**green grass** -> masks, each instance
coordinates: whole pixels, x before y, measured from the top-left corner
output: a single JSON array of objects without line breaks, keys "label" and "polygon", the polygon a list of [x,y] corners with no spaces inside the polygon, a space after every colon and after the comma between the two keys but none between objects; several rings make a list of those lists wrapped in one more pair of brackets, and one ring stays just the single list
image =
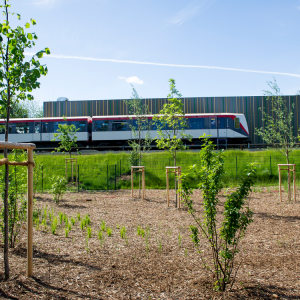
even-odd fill
[{"label": "green grass", "polygon": [[[112,190],[116,188],[130,189],[131,185],[130,180],[130,167],[128,163],[128,153],[122,152],[90,155],[75,155],[78,161],[79,171],[79,190]],[[224,159],[225,163],[224,166],[226,174],[223,180],[226,187],[236,186],[239,178],[243,173],[249,163],[255,162],[257,170],[257,179],[256,186],[269,186],[278,184],[278,169],[277,164],[282,163],[287,163],[285,157],[278,152],[272,150],[254,151],[226,150]],[[173,166],[173,160],[169,154],[165,151],[146,153],[142,164],[145,166],[146,174],[146,188],[166,189],[166,181],[165,166]],[[50,190],[51,186],[49,179],[52,175],[57,175],[66,176],[65,163],[65,158],[70,157],[66,154],[60,155],[46,154],[48,155],[36,155],[36,163],[43,164],[43,173],[35,173],[38,189],[36,190],[45,192]],[[199,163],[199,156],[198,152],[186,151],[180,151],[177,157],[177,165],[182,167],[182,172],[186,173],[189,172],[189,166]],[[300,150],[295,150],[290,157],[290,163],[300,164]],[[78,190],[78,186],[69,184],[68,189],[74,192]],[[134,174],[134,187],[138,188],[138,174]],[[170,175],[170,188],[174,188],[174,175]],[[296,176],[298,182],[300,183],[300,169],[296,167],[297,171]],[[67,176],[70,181],[71,175],[71,169],[69,166]],[[190,176],[190,183],[195,186],[196,182]],[[282,177],[286,182],[286,171]],[[26,183],[26,177],[23,182]]]}]

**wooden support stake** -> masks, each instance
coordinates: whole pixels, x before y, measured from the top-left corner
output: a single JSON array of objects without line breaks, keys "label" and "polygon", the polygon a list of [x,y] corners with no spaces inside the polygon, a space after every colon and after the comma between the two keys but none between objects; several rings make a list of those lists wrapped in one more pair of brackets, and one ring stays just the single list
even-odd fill
[{"label": "wooden support stake", "polygon": [[296,198],[296,165],[294,165],[293,168],[293,185],[294,199],[294,204],[296,201],[295,202]]},{"label": "wooden support stake", "polygon": [[28,154],[28,185],[28,189],[27,220],[27,276],[32,277],[33,273],[33,152],[32,148],[27,150]]},{"label": "wooden support stake", "polygon": [[131,185],[132,199],[133,197],[133,167],[131,167]]},{"label": "wooden support stake", "polygon": [[167,185],[166,183],[167,187],[167,205],[169,208],[169,177],[168,168],[166,171],[166,175]]},{"label": "wooden support stake", "polygon": [[[294,164],[278,164],[279,178],[279,192],[280,202],[282,202],[282,198],[281,183],[281,171],[285,170],[288,171],[288,200],[291,201],[291,177],[290,172],[293,172],[293,187],[294,201],[295,204],[296,200],[296,165]],[[283,169],[282,167],[287,167]]]},{"label": "wooden support stake", "polygon": [[282,202],[281,187],[281,170],[280,166],[278,166],[279,172],[279,190],[280,202]]}]

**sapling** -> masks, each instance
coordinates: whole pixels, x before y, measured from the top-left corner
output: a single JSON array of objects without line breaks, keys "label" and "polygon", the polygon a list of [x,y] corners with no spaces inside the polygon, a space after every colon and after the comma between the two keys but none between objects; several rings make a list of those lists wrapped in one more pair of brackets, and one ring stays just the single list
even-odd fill
[{"label": "sapling", "polygon": [[223,220],[219,222],[217,217],[220,202],[218,198],[218,195],[222,188],[222,177],[224,173],[223,152],[215,152],[213,142],[207,139],[204,134],[204,142],[200,154],[200,169],[195,165],[191,167],[194,176],[199,183],[198,186],[202,193],[203,208],[202,219],[194,208],[191,198],[193,191],[189,186],[188,179],[188,174],[182,174],[181,178],[182,186],[181,192],[186,206],[188,207],[189,212],[195,220],[196,226],[191,226],[190,229],[192,233],[191,237],[198,250],[203,247],[199,238],[200,232],[204,236],[210,246],[212,257],[212,265],[206,263],[205,259],[201,257],[205,267],[212,272],[214,280],[214,289],[225,292],[227,285],[232,286],[236,277],[237,269],[234,273],[235,261],[236,255],[239,251],[238,245],[244,235],[249,224],[253,221],[252,216],[253,214],[245,200],[249,194],[254,182],[256,172],[252,163],[246,175],[242,178],[240,183],[236,190],[227,195],[224,204]]},{"label": "sapling", "polygon": [[65,237],[67,238],[69,233],[69,229],[67,228],[65,228]]},{"label": "sapling", "polygon": [[80,227],[82,231],[86,225],[86,219],[82,219],[80,223]]},{"label": "sapling", "polygon": [[71,231],[72,227],[71,223],[68,223],[68,230]]}]

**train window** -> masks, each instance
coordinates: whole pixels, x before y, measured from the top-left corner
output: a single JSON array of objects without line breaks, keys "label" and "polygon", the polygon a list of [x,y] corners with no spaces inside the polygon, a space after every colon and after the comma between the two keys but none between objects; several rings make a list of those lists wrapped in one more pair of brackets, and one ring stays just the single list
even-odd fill
[{"label": "train window", "polygon": [[107,121],[95,121],[94,124],[94,131],[108,131],[109,126],[109,122]]},{"label": "train window", "polygon": [[124,121],[119,120],[121,121],[113,121],[112,124],[112,130],[115,131],[126,131],[127,129],[127,123],[124,119]]},{"label": "train window", "polygon": [[234,118],[234,127],[235,129],[239,129],[240,127],[240,123],[239,118]]},{"label": "train window", "polygon": [[43,122],[42,125],[42,132],[44,133],[48,133],[49,131],[49,123],[47,122]]},{"label": "train window", "polygon": [[40,122],[35,122],[34,125],[34,133],[40,133]]},{"label": "train window", "polygon": [[11,124],[10,126],[9,124],[9,134],[13,133],[13,127],[15,127],[15,124]]},{"label": "train window", "polygon": [[55,122],[53,123],[54,127],[54,132],[58,132],[57,131],[59,128],[58,124],[59,125],[63,125],[68,123],[64,122]]},{"label": "train window", "polygon": [[211,124],[211,129],[216,129],[216,118],[211,118],[210,122]]},{"label": "train window", "polygon": [[29,133],[29,123],[17,123],[16,126],[16,133],[19,134]]},{"label": "train window", "polygon": [[86,131],[86,121],[69,121],[68,124],[71,125],[75,125],[76,129],[79,129],[78,132],[82,132]]}]

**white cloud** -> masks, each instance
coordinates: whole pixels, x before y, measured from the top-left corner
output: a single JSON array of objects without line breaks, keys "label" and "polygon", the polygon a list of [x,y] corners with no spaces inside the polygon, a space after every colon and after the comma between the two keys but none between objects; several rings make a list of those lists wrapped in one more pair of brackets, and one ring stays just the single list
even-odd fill
[{"label": "white cloud", "polygon": [[194,1],[187,6],[187,7],[183,9],[176,15],[172,18],[168,20],[166,26],[171,25],[180,25],[184,23],[186,21],[191,19],[199,13],[201,13],[205,11],[215,0],[204,0],[200,1]]},{"label": "white cloud", "polygon": [[[75,56],[56,54],[51,54],[49,55],[45,55],[44,57],[56,58],[61,59],[72,59],[92,61],[110,62],[117,63],[137,64],[142,65],[150,65],[170,67],[191,68],[213,69],[218,70],[233,71],[242,72],[257,73],[266,74],[281,75],[295,77],[300,78],[300,74],[269,71],[254,70],[223,67],[214,66],[194,65],[169,64],[164,63],[146,62],[136,61],[122,60],[102,58],[95,58],[89,57]],[[27,56],[32,56],[36,54],[35,52],[25,52],[24,54]],[[132,78],[136,78],[139,80],[136,76],[126,78],[127,79]],[[122,79],[126,77],[119,78]]]},{"label": "white cloud", "polygon": [[128,77],[128,78],[120,76],[118,76],[118,78],[124,80],[129,83],[134,84],[143,84],[144,82],[144,81],[140,79],[136,76]]}]

